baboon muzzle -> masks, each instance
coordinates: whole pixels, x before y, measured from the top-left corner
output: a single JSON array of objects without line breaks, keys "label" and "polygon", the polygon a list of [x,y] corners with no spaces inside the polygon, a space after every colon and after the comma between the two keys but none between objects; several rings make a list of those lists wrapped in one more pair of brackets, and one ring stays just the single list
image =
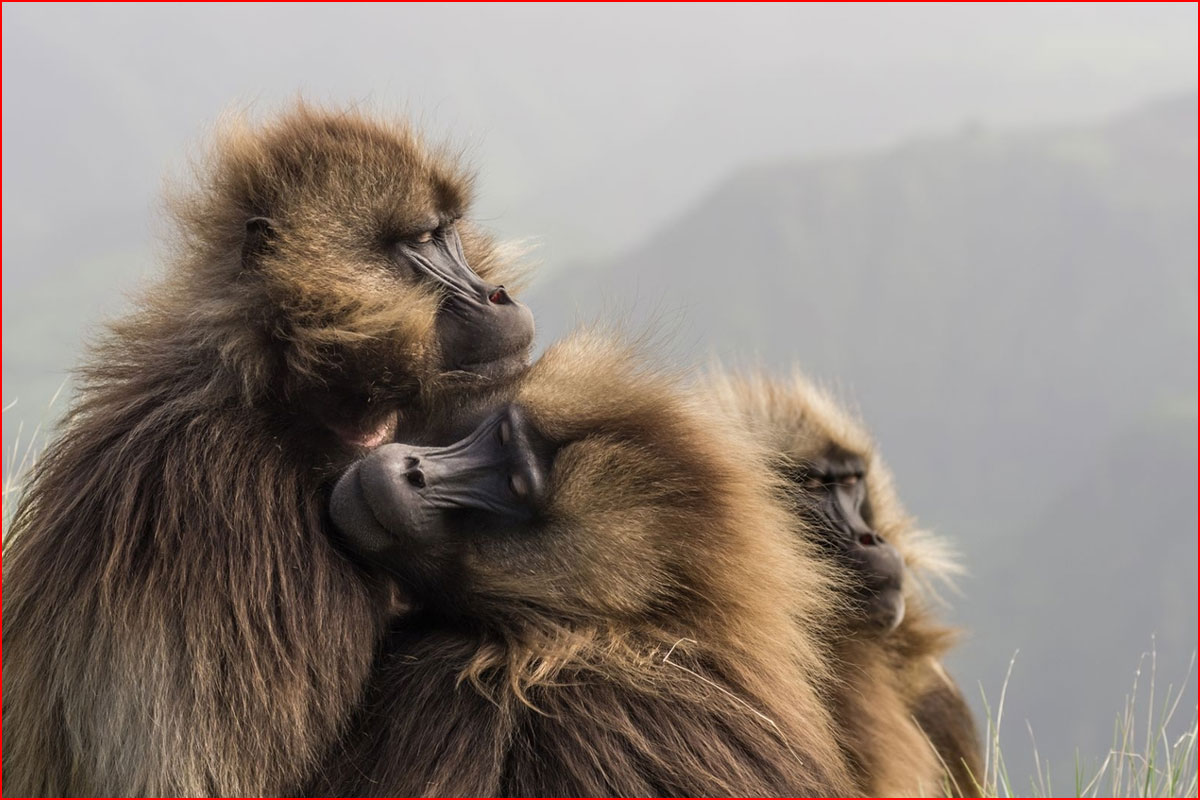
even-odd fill
[{"label": "baboon muzzle", "polygon": [[449,227],[427,246],[405,248],[405,253],[416,270],[439,285],[443,292],[443,300],[437,316],[437,332],[445,369],[477,373],[489,377],[496,371],[503,372],[526,363],[534,332],[534,317],[527,307],[510,296],[505,288],[485,281],[468,265],[459,234],[453,227]]},{"label": "baboon muzzle", "polygon": [[350,467],[335,486],[331,500],[331,519],[356,548],[369,552],[380,552],[406,544],[416,546],[441,542],[448,535],[444,517],[448,511],[470,510],[513,520],[530,520],[545,498],[548,469],[534,442],[536,436],[518,407],[510,404],[490,416],[463,439],[444,447],[423,447],[400,443],[383,445]]},{"label": "baboon muzzle", "polygon": [[853,572],[861,603],[869,622],[875,627],[885,631],[893,630],[903,619],[906,609],[903,589],[904,563],[899,551],[884,539],[863,519],[860,509],[861,504],[853,488],[834,482],[821,500],[820,513],[824,523],[834,535],[830,543]]},{"label": "baboon muzzle", "polygon": [[503,286],[490,286],[475,278],[480,283],[468,294],[453,293],[446,297],[437,317],[438,336],[446,359],[445,367],[450,370],[473,372],[488,376],[504,361],[518,360],[523,364],[533,339],[534,329],[533,315],[527,306],[511,298]]}]

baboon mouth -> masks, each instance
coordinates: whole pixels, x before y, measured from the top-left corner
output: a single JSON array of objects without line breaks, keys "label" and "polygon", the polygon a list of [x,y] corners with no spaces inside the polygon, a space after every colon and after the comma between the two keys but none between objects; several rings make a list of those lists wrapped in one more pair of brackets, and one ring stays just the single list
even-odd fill
[{"label": "baboon mouth", "polygon": [[897,587],[871,593],[867,601],[869,622],[883,633],[889,633],[897,628],[904,618],[906,610],[906,603],[902,592]]},{"label": "baboon mouth", "polygon": [[353,446],[373,449],[392,440],[396,433],[399,421],[399,410],[388,413],[381,421],[376,417],[356,423],[330,423],[328,427],[344,442]]}]

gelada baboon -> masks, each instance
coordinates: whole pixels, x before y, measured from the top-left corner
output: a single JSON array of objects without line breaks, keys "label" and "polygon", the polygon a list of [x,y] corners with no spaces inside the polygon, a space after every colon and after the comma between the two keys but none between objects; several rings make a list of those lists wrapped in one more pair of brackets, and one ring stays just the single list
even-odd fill
[{"label": "gelada baboon", "polygon": [[414,602],[413,612],[394,626],[357,723],[313,790],[315,794],[520,796],[777,795],[843,793],[846,772],[822,702],[812,689],[825,675],[824,659],[805,624],[824,614],[830,590],[826,569],[795,530],[801,522],[771,496],[777,482],[755,445],[620,349],[588,333],[553,346],[514,389],[481,406],[439,440],[385,445],[351,467],[333,491],[330,513],[347,546],[393,577]]},{"label": "gelada baboon", "polygon": [[300,106],[260,128],[233,121],[221,135],[193,190],[174,205],[180,226],[177,257],[162,284],[151,290],[137,310],[113,326],[82,371],[81,389],[60,433],[33,472],[16,513],[4,558],[3,669],[4,791],[16,795],[272,795],[293,791],[342,725],[364,686],[380,626],[374,586],[330,546],[325,526],[326,480],[448,390],[464,391],[523,369],[532,335],[531,314],[507,295],[498,248],[464,222],[470,182],[449,156],[429,150],[405,125]]},{"label": "gelada baboon", "polygon": [[837,680],[832,691],[835,721],[861,792],[869,796],[908,796],[933,793],[972,794],[982,779],[982,760],[973,718],[959,690],[939,662],[953,640],[952,631],[937,622],[913,577],[946,578],[955,567],[942,542],[917,528],[898,500],[890,475],[863,426],[826,394],[797,373],[789,382],[758,375],[750,377],[714,375],[707,387],[722,408],[742,421],[763,446],[778,456],[777,469],[789,482],[797,513],[810,524],[804,530],[842,572],[849,607],[832,621]]}]

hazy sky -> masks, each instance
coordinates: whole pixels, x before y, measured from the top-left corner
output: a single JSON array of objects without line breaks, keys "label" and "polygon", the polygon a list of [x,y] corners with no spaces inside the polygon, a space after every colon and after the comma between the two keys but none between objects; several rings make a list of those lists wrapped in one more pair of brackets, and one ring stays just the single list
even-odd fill
[{"label": "hazy sky", "polygon": [[[338,103],[358,101],[406,110],[465,145],[481,171],[480,213],[506,234],[544,237],[547,266],[616,250],[648,232],[733,167],[775,155],[855,149],[973,120],[998,126],[1073,119],[1116,111],[1154,94],[1195,86],[1197,12],[1195,4],[932,5],[609,6],[139,5],[5,5],[3,12],[4,208],[5,254],[54,240],[77,217],[113,216],[122,236],[144,236],[163,173],[176,168],[221,110],[248,104],[265,109],[297,94]],[[37,267],[23,258],[6,262],[5,283]],[[653,207],[625,212],[648,192]]]}]

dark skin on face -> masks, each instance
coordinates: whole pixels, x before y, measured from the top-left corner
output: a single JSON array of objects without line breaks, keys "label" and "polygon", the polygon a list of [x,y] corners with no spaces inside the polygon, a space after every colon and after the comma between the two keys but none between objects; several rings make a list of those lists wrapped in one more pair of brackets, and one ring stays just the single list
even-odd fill
[{"label": "dark skin on face", "polygon": [[444,607],[455,604],[446,578],[453,569],[455,544],[463,536],[508,535],[528,526],[545,503],[555,448],[529,424],[519,405],[509,404],[487,414],[462,437],[445,446],[423,446],[399,443],[384,445],[351,466],[335,485],[330,504],[332,520],[351,549],[399,577],[417,598],[432,598]]},{"label": "dark skin on face", "polygon": [[452,219],[429,220],[425,228],[399,240],[395,248],[395,259],[409,267],[420,280],[432,282],[444,291],[444,300],[438,313],[437,330],[446,369],[467,371],[487,376],[512,371],[513,365],[522,363],[534,333],[533,317],[528,308],[510,297],[504,287],[485,283],[468,265],[460,237]]},{"label": "dark skin on face", "polygon": [[[397,272],[416,283],[436,287],[443,297],[436,316],[436,334],[444,371],[469,373],[488,379],[499,379],[512,375],[524,366],[534,334],[534,319],[528,307],[512,298],[503,286],[486,283],[468,264],[454,218],[448,215],[441,218],[432,217],[385,245]],[[276,235],[276,223],[267,217],[253,217],[247,221],[242,253],[243,267],[249,269],[271,248]],[[367,446],[375,446],[395,429],[395,414],[389,414],[382,422],[365,430],[335,428],[342,438]],[[369,408],[354,409],[356,418],[370,418]],[[348,405],[343,397],[337,399],[344,410]]]},{"label": "dark skin on face", "polygon": [[905,605],[902,588],[904,571],[903,561],[897,550],[878,535],[870,524],[871,510],[867,499],[865,475],[867,466],[859,456],[833,449],[823,456],[811,460],[795,478],[802,489],[802,513],[817,530],[821,544],[853,573],[854,597],[866,626],[881,633],[893,631],[904,618]]}]

